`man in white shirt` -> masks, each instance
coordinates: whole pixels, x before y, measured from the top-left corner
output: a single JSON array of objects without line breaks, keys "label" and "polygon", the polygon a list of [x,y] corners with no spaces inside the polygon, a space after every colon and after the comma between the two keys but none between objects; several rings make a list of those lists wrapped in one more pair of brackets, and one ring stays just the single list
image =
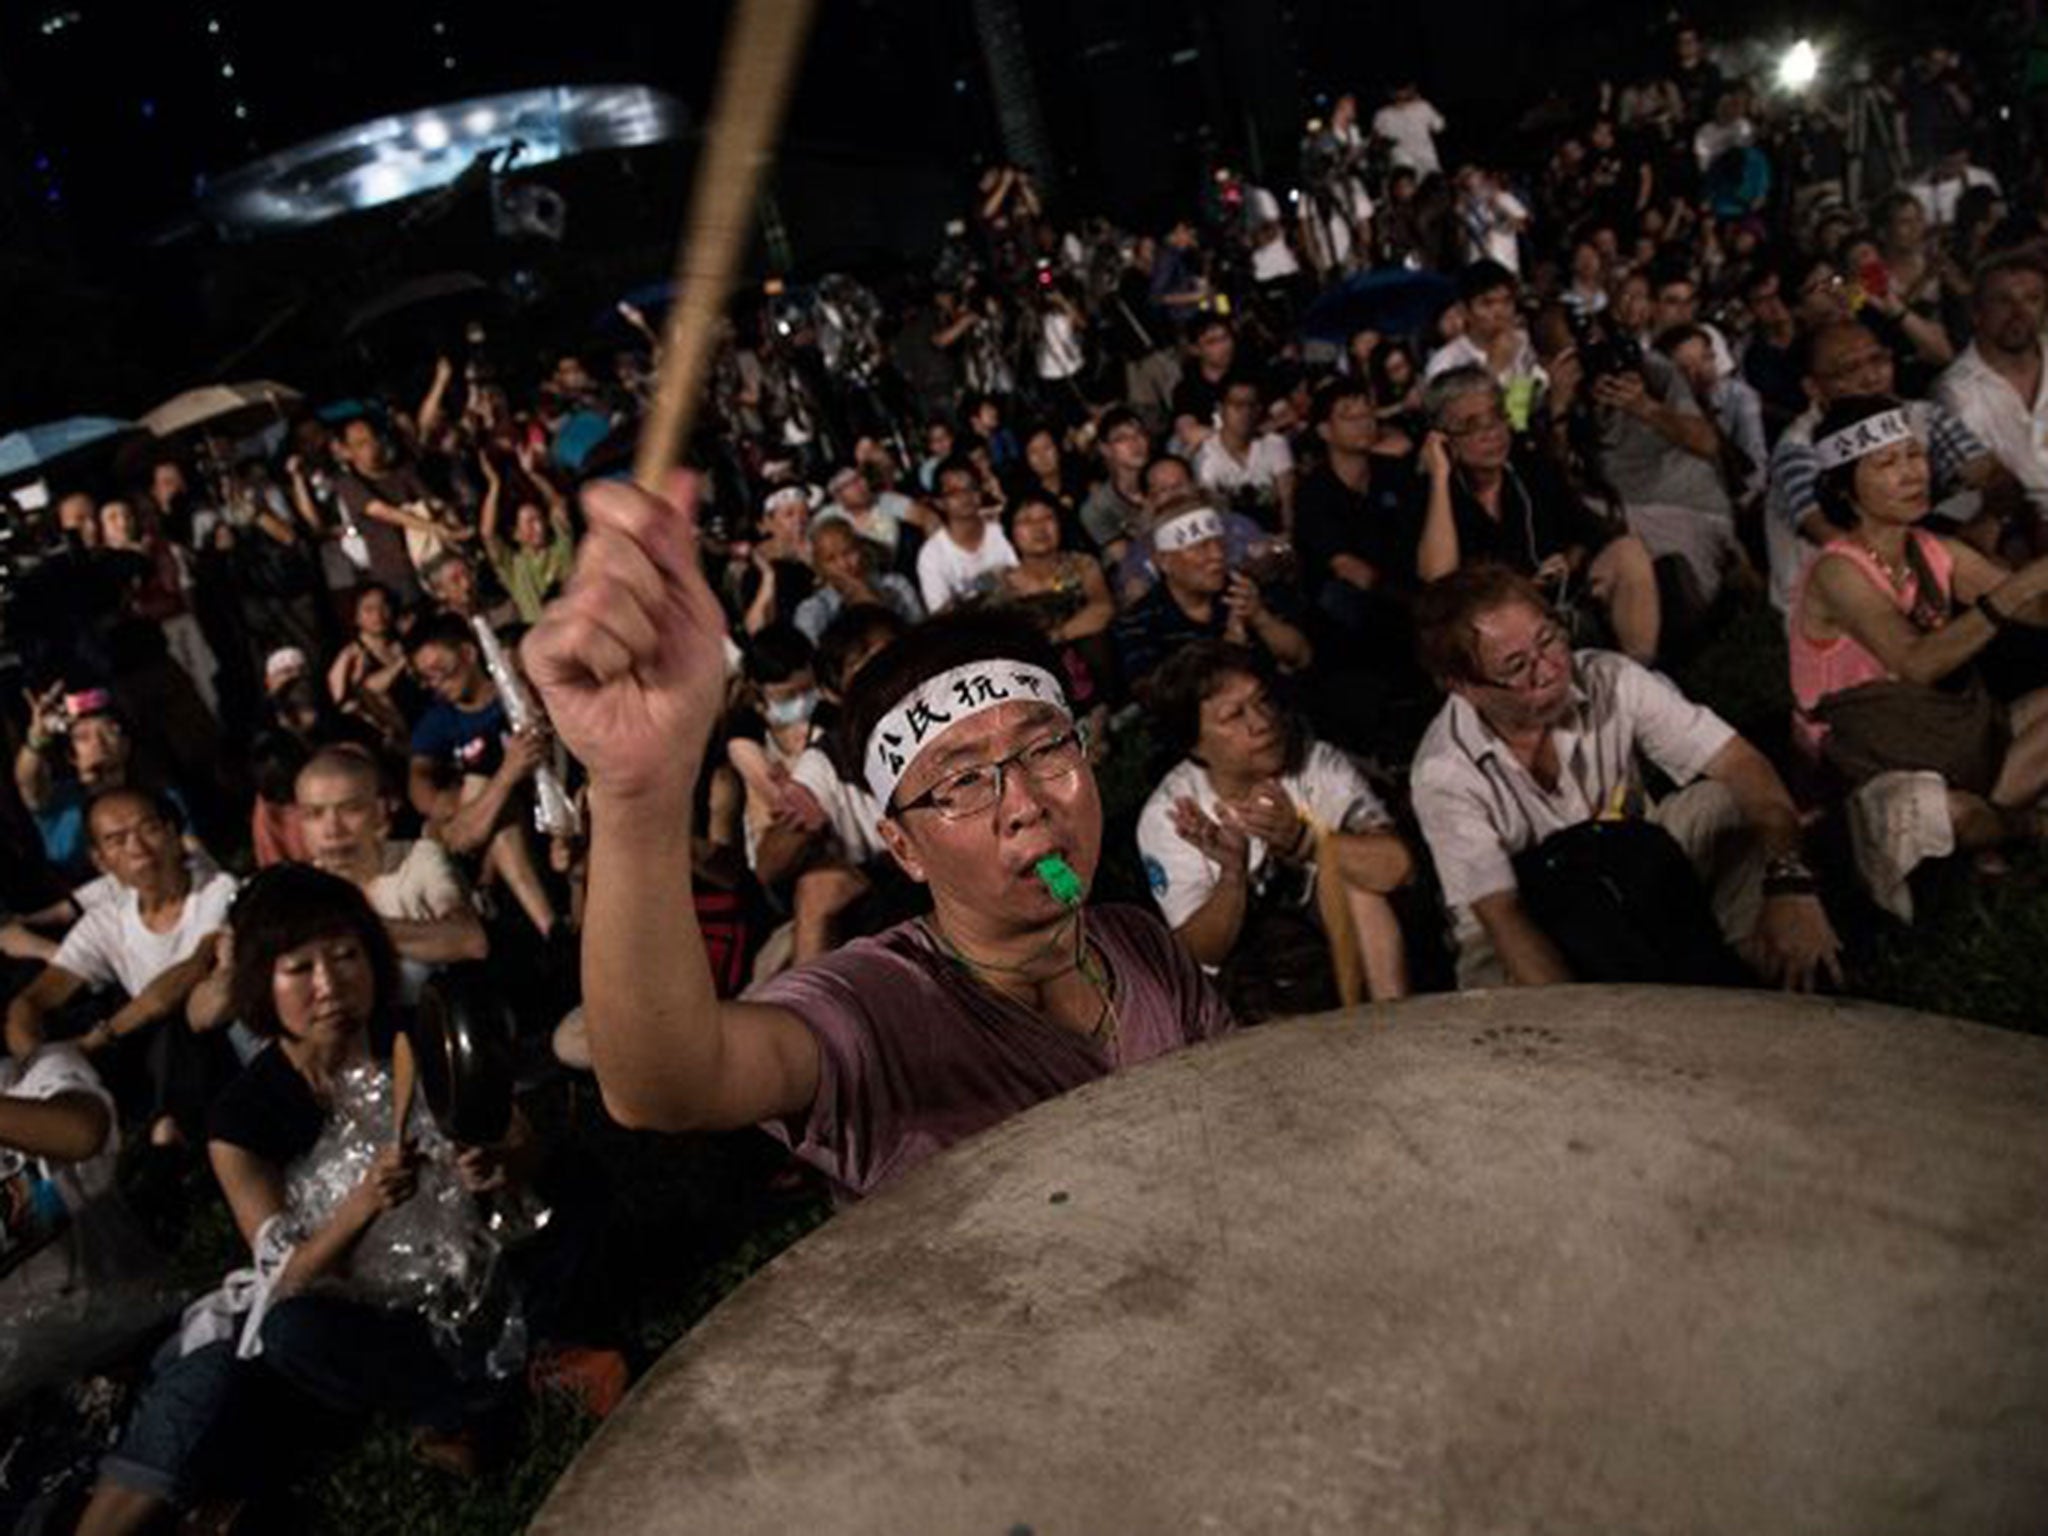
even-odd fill
[{"label": "man in white shirt", "polygon": [[66,935],[49,967],[9,1005],[7,1027],[8,1047],[21,1058],[43,1043],[43,1020],[84,988],[118,984],[130,995],[129,1003],[85,1038],[85,1048],[92,1051],[181,1010],[187,994],[211,964],[214,935],[223,927],[236,888],[233,878],[215,871],[194,883],[170,806],[152,792],[126,788],[101,794],[88,809],[87,825],[96,864],[119,881],[122,895],[88,909]]},{"label": "man in white shirt", "polygon": [[433,966],[486,959],[489,940],[463,880],[443,846],[430,839],[390,840],[388,807],[377,765],[358,749],[347,746],[322,748],[299,773],[294,789],[309,862],[358,886],[384,923],[401,958],[409,1000]]},{"label": "man in white shirt", "polygon": [[1418,748],[1411,772],[1412,798],[1453,918],[1460,987],[1570,982],[1575,978],[1560,949],[1523,906],[1514,858],[1581,823],[1622,815],[1643,799],[1639,751],[1680,786],[1651,816],[1687,854],[1710,892],[1723,936],[1767,979],[1804,990],[1825,970],[1839,981],[1838,944],[1802,859],[1798,811],[1768,760],[1710,711],[1689,701],[1662,677],[1613,652],[1570,650],[1568,636],[1527,578],[1499,566],[1462,569],[1424,590],[1417,611],[1421,655],[1450,697]]},{"label": "man in white shirt", "polygon": [[[95,1052],[155,1025],[174,1031],[152,1069],[156,1092],[156,1140],[172,1140],[169,1117],[195,1115],[202,1106],[190,1100],[201,1076],[180,1044],[190,1038],[179,1023],[189,996],[212,969],[215,947],[237,887],[232,877],[216,872],[197,881],[188,866],[171,806],[152,792],[126,788],[101,793],[87,809],[87,829],[95,863],[125,888],[119,898],[89,908],[65,936],[53,961],[9,1005],[6,1024],[8,1050],[23,1059],[44,1044],[46,1021],[82,990],[119,984],[130,1000],[78,1041],[87,1052]],[[209,1029],[218,1017],[193,1022]]]},{"label": "man in white shirt", "polygon": [[1427,380],[1458,367],[1477,366],[1487,369],[1504,393],[1504,406],[1516,431],[1525,429],[1547,377],[1518,311],[1519,282],[1513,270],[1489,259],[1471,262],[1458,276],[1458,296],[1464,315],[1464,331],[1431,354],[1424,369]]},{"label": "man in white shirt", "polygon": [[1974,341],[1938,380],[1935,398],[1965,424],[2019,483],[2036,512],[2048,511],[2048,369],[2044,369],[2043,328],[2048,321],[2048,269],[2031,253],[2013,252],[1995,256],[1979,267],[1972,295]]},{"label": "man in white shirt", "polygon": [[1233,375],[1223,382],[1217,431],[1204,439],[1196,453],[1193,467],[1198,482],[1234,509],[1251,516],[1270,529],[1291,530],[1295,484],[1294,461],[1284,435],[1258,431],[1264,407],[1259,385],[1246,375]]},{"label": "man in white shirt", "polygon": [[1985,186],[1996,192],[2001,190],[1999,180],[1991,171],[1970,163],[1967,150],[1961,150],[1939,159],[1926,176],[1906,184],[1906,188],[1921,205],[1931,224],[1942,230],[1952,225],[1963,193],[1972,187]]},{"label": "man in white shirt", "polygon": [[1411,168],[1420,177],[1438,173],[1441,167],[1434,136],[1446,128],[1446,121],[1432,104],[1421,96],[1416,83],[1405,82],[1395,87],[1391,101],[1376,112],[1372,124],[1374,134],[1392,144],[1389,159],[1393,166]]},{"label": "man in white shirt", "polygon": [[937,493],[944,524],[940,532],[925,541],[918,553],[917,571],[920,591],[927,613],[935,615],[966,600],[986,594],[1001,571],[1017,565],[1017,558],[1000,525],[983,516],[979,475],[966,459],[951,459],[937,471]]}]

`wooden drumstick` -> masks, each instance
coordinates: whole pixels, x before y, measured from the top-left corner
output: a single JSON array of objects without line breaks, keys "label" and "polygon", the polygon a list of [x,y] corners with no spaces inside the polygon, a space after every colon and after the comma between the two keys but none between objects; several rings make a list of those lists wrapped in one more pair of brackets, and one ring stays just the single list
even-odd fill
[{"label": "wooden drumstick", "polygon": [[686,443],[732,278],[746,247],[758,187],[808,28],[813,0],[741,0],[736,6],[677,263],[674,296],[666,319],[655,396],[638,443],[633,477],[642,488],[656,494]]},{"label": "wooden drumstick", "polygon": [[392,1052],[392,1071],[394,1119],[394,1142],[402,1144],[405,1138],[405,1128],[417,1075],[416,1063],[409,1036],[402,1030],[395,1035]]}]

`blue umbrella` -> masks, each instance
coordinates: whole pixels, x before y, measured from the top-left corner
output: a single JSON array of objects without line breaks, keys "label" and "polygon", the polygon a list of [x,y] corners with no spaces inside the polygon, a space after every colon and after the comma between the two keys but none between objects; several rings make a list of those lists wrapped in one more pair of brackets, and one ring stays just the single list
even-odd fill
[{"label": "blue umbrella", "polygon": [[1413,339],[1431,325],[1456,296],[1455,283],[1436,273],[1393,268],[1354,275],[1318,297],[1305,315],[1302,328],[1309,336],[1341,345],[1358,329],[1374,329],[1389,337]]},{"label": "blue umbrella", "polygon": [[21,429],[0,437],[0,477],[8,477],[34,470],[81,449],[120,435],[138,430],[133,423],[105,417],[81,416]]}]

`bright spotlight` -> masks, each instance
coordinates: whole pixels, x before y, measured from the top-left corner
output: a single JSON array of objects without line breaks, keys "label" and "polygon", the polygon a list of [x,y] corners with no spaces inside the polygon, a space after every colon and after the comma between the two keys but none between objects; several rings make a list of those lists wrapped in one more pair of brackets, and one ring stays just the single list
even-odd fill
[{"label": "bright spotlight", "polygon": [[431,153],[440,151],[449,145],[451,138],[450,130],[444,121],[435,117],[428,117],[418,123],[414,131],[414,138],[420,148]]},{"label": "bright spotlight", "polygon": [[1785,90],[1802,91],[1812,85],[1818,76],[1820,59],[1818,51],[1812,42],[1806,39],[1800,39],[1788,49],[1778,65],[1778,82]]}]

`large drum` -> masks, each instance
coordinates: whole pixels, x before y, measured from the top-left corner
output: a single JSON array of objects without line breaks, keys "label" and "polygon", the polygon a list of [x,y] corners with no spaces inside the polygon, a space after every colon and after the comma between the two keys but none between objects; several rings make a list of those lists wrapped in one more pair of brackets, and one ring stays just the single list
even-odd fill
[{"label": "large drum", "polygon": [[1563,1532],[2038,1532],[2048,1528],[2048,1041],[1873,1006],[1746,993],[1591,987],[1441,997],[1268,1027],[1170,1058],[1046,1104],[943,1156],[820,1230],[752,1279],[668,1354],[565,1475],[534,1529],[544,1533],[922,1533]]}]

